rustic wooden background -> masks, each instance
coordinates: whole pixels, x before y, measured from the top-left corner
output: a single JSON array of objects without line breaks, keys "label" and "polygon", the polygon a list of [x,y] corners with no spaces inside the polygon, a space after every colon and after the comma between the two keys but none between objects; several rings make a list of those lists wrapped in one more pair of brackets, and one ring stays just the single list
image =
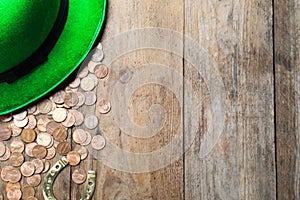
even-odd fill
[{"label": "rustic wooden background", "polygon": [[[237,0],[155,0],[151,1],[133,0],[108,0],[106,23],[102,41],[108,40],[114,36],[129,30],[152,27],[158,27],[174,30],[194,39],[207,51],[217,66],[225,87],[227,107],[224,130],[213,150],[204,158],[199,156],[202,134],[207,128],[209,100],[205,100],[200,103],[201,113],[205,113],[199,119],[200,128],[197,137],[189,150],[176,161],[164,168],[146,173],[136,173],[124,172],[107,166],[94,157],[81,163],[85,169],[96,169],[98,173],[95,200],[130,199],[255,199],[300,199],[300,129],[299,125],[300,89],[300,0]],[[140,125],[147,125],[149,118],[148,111],[153,103],[160,104],[166,111],[167,120],[162,130],[153,138],[147,141],[130,138],[115,126],[113,113],[100,117],[99,130],[111,141],[129,151],[150,151],[168,143],[173,136],[172,130],[180,126],[182,115],[179,101],[168,89],[155,85],[141,86],[132,98],[131,111],[134,122]],[[201,76],[190,69],[184,61],[185,46],[184,39],[181,57],[153,50],[143,50],[131,53],[115,61],[112,65],[125,66],[129,69],[151,62],[160,62],[179,71],[182,76],[189,79],[196,94],[200,97],[209,96],[209,92],[201,81]],[[83,186],[77,186],[67,179],[72,170],[67,167],[56,181],[55,192],[58,199],[79,199],[83,191]],[[134,41],[125,41],[109,48],[115,49]],[[184,137],[189,137],[189,130],[184,130]],[[120,105],[125,102],[126,98],[119,98]],[[41,187],[37,195],[42,199]],[[185,115],[183,120],[188,120],[191,116]],[[84,112],[93,112],[93,110],[80,110]],[[151,165],[148,163],[139,163],[139,165]],[[185,146],[184,141],[181,146]]]}]

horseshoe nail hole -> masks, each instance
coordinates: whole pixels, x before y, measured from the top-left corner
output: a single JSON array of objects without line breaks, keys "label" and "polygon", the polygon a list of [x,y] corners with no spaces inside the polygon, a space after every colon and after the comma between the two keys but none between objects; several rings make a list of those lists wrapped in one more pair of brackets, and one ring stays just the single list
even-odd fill
[{"label": "horseshoe nail hole", "polygon": [[59,169],[59,165],[56,165],[56,169]]},{"label": "horseshoe nail hole", "polygon": [[93,182],[88,182],[89,186],[93,185]]}]

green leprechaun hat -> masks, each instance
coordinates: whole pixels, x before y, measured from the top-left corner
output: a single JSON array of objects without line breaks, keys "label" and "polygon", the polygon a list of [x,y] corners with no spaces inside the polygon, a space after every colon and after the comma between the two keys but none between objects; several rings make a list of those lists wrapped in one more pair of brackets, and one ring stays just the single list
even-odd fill
[{"label": "green leprechaun hat", "polygon": [[88,54],[97,38],[103,23],[105,14],[106,0],[1,0],[0,3],[0,115],[8,113],[23,107],[38,99],[51,91],[61,83],[78,67]]}]

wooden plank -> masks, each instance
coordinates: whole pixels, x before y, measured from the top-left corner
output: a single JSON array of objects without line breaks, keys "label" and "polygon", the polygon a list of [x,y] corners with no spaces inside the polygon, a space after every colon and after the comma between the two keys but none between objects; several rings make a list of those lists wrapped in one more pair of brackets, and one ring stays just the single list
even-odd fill
[{"label": "wooden plank", "polygon": [[[204,98],[199,107],[199,122],[198,135],[185,157],[185,199],[276,199],[276,181],[274,135],[274,109],[272,38],[272,1],[248,1],[200,1],[186,0],[185,11],[185,35],[195,38],[204,50],[199,58],[203,58],[206,60],[199,60],[201,73],[197,75],[197,69],[192,69],[186,62],[184,72],[190,81],[193,89],[199,98]],[[217,94],[225,92],[226,96],[219,103],[225,103],[226,111],[225,124],[220,139],[209,137],[209,133],[218,136],[220,130],[218,126],[223,120],[215,120],[214,116],[219,115],[219,110],[214,108],[220,106],[215,99],[223,96]],[[186,145],[190,142],[191,126],[187,126],[185,131]],[[213,87],[218,77],[222,80],[225,91],[217,87]],[[189,54],[189,48],[185,42],[185,55]],[[191,119],[190,113],[186,113],[185,120]],[[216,141],[216,144],[212,150],[204,148],[212,146]],[[217,73],[211,63],[216,63]],[[209,126],[214,127],[212,132],[209,132]],[[191,109],[190,106],[185,106],[186,110]],[[209,153],[207,157],[202,153]],[[199,81],[194,81],[197,76]]]},{"label": "wooden plank", "polygon": [[300,1],[298,0],[287,1],[281,0],[275,0],[275,48],[276,90],[276,126],[277,168],[277,185],[278,199],[300,199],[300,153],[299,149],[300,145],[299,115],[299,92],[300,94],[299,73],[300,59],[299,54],[300,42],[299,38],[300,30]]},{"label": "wooden plank", "polygon": [[[166,166],[160,167],[157,159],[146,157],[142,163],[133,156],[127,156],[125,152],[131,152],[140,158],[143,153],[155,151],[171,142],[176,129],[180,127],[182,115],[178,101],[183,101],[182,89],[180,95],[182,99],[177,99],[172,92],[162,85],[154,84],[142,85],[138,83],[134,84],[116,85],[119,80],[119,74],[125,69],[135,74],[139,73],[143,75],[137,75],[139,79],[155,77],[157,72],[142,66],[151,63],[160,63],[178,71],[181,76],[181,79],[172,80],[172,75],[166,75],[167,80],[171,80],[170,85],[182,83],[182,50],[180,58],[162,50],[152,49],[137,50],[133,48],[133,52],[127,52],[127,54],[115,59],[109,66],[111,70],[109,77],[101,82],[97,90],[98,99],[105,97],[112,101],[112,111],[106,115],[102,115],[97,112],[95,107],[84,108],[80,111],[86,114],[96,114],[101,121],[97,130],[89,131],[93,134],[103,134],[107,139],[107,145],[104,150],[98,152],[90,149],[90,157],[79,165],[84,168],[97,170],[97,186],[93,199],[183,199],[183,161],[182,157]],[[183,31],[183,0],[149,1],[133,1],[113,0],[108,2],[107,22],[102,39],[105,53],[105,60],[108,56],[108,51],[113,51],[131,46],[136,47],[151,43],[157,43],[156,38],[139,40],[137,36],[131,40],[121,34],[122,41],[114,43],[113,38],[118,34],[137,29],[152,27],[162,27],[181,32]],[[147,138],[136,137],[132,134],[144,134],[143,131],[134,130],[128,132],[129,124],[132,123],[141,127],[146,126],[149,133],[157,129],[147,126],[161,124],[159,120],[161,116],[166,116],[162,129],[157,132],[151,137]],[[72,198],[79,197],[83,188],[72,183]],[[129,97],[125,91],[132,87],[137,87],[136,92]],[[117,155],[116,150],[109,150],[109,142],[114,148],[119,147],[123,153]],[[119,125],[120,116],[126,116],[125,124]],[[182,149],[183,143],[170,145],[177,149]],[[165,160],[172,156],[172,152],[165,155]],[[165,41],[162,45],[166,47],[172,46]],[[159,108],[163,108],[166,112],[162,115]],[[109,47],[104,45],[113,42]],[[131,98],[128,105],[127,98]],[[115,168],[114,164],[120,166]],[[180,47],[183,43],[181,39]],[[156,104],[161,104],[157,108]]]}]

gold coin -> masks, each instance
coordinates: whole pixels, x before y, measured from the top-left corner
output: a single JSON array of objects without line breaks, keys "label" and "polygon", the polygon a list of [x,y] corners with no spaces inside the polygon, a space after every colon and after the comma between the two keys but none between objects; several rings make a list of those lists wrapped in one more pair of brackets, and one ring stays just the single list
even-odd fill
[{"label": "gold coin", "polygon": [[19,182],[21,178],[21,174],[18,168],[11,166],[6,166],[2,168],[1,173],[1,178],[2,180],[14,183]]},{"label": "gold coin", "polygon": [[109,72],[109,70],[107,66],[103,64],[100,64],[96,65],[96,66],[94,70],[94,74],[97,75],[95,76],[101,79],[105,78],[108,74]]},{"label": "gold coin", "polygon": [[24,143],[20,140],[16,139],[18,140],[15,140],[11,141],[10,146],[10,150],[13,154],[15,152],[22,153],[23,153],[25,147]]},{"label": "gold coin", "polygon": [[56,108],[53,112],[52,116],[53,118],[56,122],[62,122],[66,119],[67,115],[67,113],[66,109],[62,108]]},{"label": "gold coin", "polygon": [[42,117],[44,118],[40,118],[37,123],[37,127],[39,131],[45,132],[47,131],[46,126],[47,126],[50,121],[51,123],[51,120],[47,117]]},{"label": "gold coin", "polygon": [[41,175],[39,174],[35,174],[31,176],[26,178],[26,181],[28,185],[35,187],[39,186],[39,185],[41,182]]},{"label": "gold coin", "polygon": [[26,199],[35,195],[35,191],[33,187],[28,185],[27,185],[23,187],[22,190],[22,198],[25,199]]},{"label": "gold coin", "polygon": [[62,127],[62,125],[61,124],[54,121],[52,121],[48,123],[46,127],[47,131],[47,133],[48,133],[52,135],[55,129],[60,128],[58,127]]},{"label": "gold coin", "polygon": [[96,150],[100,150],[104,148],[106,143],[106,142],[104,137],[100,135],[97,135],[93,137],[91,143],[92,147]]},{"label": "gold coin", "polygon": [[58,127],[60,128],[55,129],[54,133],[53,131],[53,136],[56,141],[62,142],[66,140],[68,136],[67,130],[64,128]]},{"label": "gold coin", "polygon": [[10,126],[0,125],[0,140],[4,140],[3,141],[7,140],[11,137],[12,133]]},{"label": "gold coin", "polygon": [[95,129],[98,125],[98,118],[94,115],[89,115],[85,117],[84,122],[85,127],[91,130]]},{"label": "gold coin", "polygon": [[32,129],[23,129],[22,133],[21,134],[21,138],[24,142],[29,143],[33,142],[36,138],[36,134],[37,135],[35,131]]},{"label": "gold coin", "polygon": [[34,147],[32,151],[34,157],[40,159],[41,159],[45,158],[47,154],[47,150],[46,147],[45,147],[41,145],[38,145],[34,146]]},{"label": "gold coin", "polygon": [[80,163],[81,157],[80,159],[80,154],[74,151],[70,151],[67,155],[66,157],[68,162],[69,162],[69,165],[74,166],[78,165]]},{"label": "gold coin", "polygon": [[22,153],[14,152],[12,153],[11,154],[11,155],[9,159],[10,164],[15,167],[21,166],[24,161],[24,157]]},{"label": "gold coin", "polygon": [[26,118],[20,121],[19,121],[15,119],[13,120],[14,124],[18,127],[21,128],[25,127],[28,123],[29,121],[28,117],[24,117]]},{"label": "gold coin", "polygon": [[98,101],[97,105],[97,109],[99,113],[104,114],[108,113],[111,109],[111,105],[109,101],[106,99],[102,99]]},{"label": "gold coin", "polygon": [[53,147],[47,149],[47,154],[45,158],[45,159],[49,160],[55,157],[56,153],[56,149]]}]

